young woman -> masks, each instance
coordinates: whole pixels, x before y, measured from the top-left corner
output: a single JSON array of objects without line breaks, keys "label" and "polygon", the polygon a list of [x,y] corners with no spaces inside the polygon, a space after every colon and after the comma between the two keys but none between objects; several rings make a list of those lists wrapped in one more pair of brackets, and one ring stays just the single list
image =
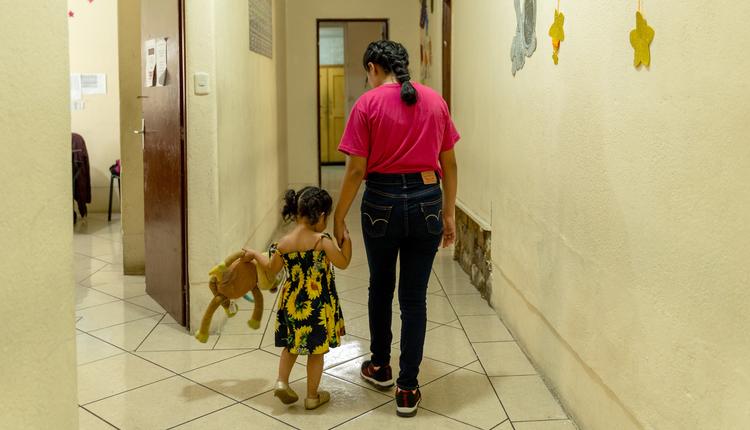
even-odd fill
[{"label": "young woman", "polygon": [[397,414],[401,416],[415,416],[421,397],[418,381],[419,366],[422,360],[426,326],[426,291],[435,255],[441,242],[445,248],[455,241],[455,202],[457,182],[457,168],[453,148],[460,137],[451,119],[446,103],[440,95],[431,89],[410,81],[408,52],[401,44],[390,41],[380,41],[369,44],[363,59],[369,85],[373,88],[362,96],[353,107],[339,150],[348,155],[346,172],[334,218],[336,239],[341,243],[349,235],[344,221],[363,179],[367,181],[361,212],[364,237],[370,273],[369,297],[368,302],[372,357],[361,366],[361,377],[383,389],[394,385],[390,364],[392,303],[396,280],[396,261],[400,255],[399,300],[402,320],[400,370],[396,392]]}]

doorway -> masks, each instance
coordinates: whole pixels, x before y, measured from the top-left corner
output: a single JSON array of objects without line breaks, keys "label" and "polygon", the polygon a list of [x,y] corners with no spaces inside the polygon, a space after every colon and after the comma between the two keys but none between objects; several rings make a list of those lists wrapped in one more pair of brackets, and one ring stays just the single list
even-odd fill
[{"label": "doorway", "polygon": [[[79,269],[77,307],[79,311],[79,326],[93,327],[84,309],[93,315],[100,303],[116,308],[111,300],[120,299],[128,312],[112,311],[107,323],[123,323],[115,317],[119,314],[138,315],[142,312],[167,312],[178,324],[187,325],[189,321],[186,234],[186,193],[184,96],[183,0],[157,0],[126,2],[87,2],[82,0],[71,4],[69,29],[71,33],[71,107],[75,131],[82,131],[89,157],[81,157],[80,168],[76,171],[76,154],[86,154],[74,148],[74,181],[91,177],[90,221],[76,225],[76,263]],[[146,49],[155,45],[162,54],[156,67],[157,75],[147,84],[146,65],[150,54],[158,54],[156,48]],[[111,132],[108,140],[84,126],[89,123]],[[75,207],[85,214],[87,207]],[[91,87],[89,96],[82,87]],[[107,214],[110,200],[113,213]]]},{"label": "doorway", "polygon": [[362,57],[369,43],[374,41],[388,38],[388,19],[362,19],[340,20],[318,19],[317,24],[317,44],[318,48],[316,70],[318,78],[318,129],[319,177],[322,181],[324,167],[330,167],[335,170],[337,166],[344,166],[345,156],[337,150],[342,135],[350,112],[357,99],[368,89],[362,64]]}]

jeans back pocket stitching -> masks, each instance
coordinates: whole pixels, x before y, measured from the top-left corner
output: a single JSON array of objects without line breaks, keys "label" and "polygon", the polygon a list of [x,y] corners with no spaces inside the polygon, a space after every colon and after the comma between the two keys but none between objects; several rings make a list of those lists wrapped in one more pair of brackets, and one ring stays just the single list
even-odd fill
[{"label": "jeans back pocket stitching", "polygon": [[389,225],[389,221],[388,220],[383,218],[373,219],[368,213],[364,212],[361,213],[369,218],[371,223],[373,226],[378,222],[384,222]]}]

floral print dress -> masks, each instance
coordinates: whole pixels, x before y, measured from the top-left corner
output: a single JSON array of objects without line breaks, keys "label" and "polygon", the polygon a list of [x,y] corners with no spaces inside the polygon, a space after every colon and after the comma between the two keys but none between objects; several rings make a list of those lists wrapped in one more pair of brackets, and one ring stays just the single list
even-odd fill
[{"label": "floral print dress", "polygon": [[[335,287],[335,280],[333,267],[323,250],[311,250],[282,254],[278,249],[278,242],[271,245],[271,252],[278,254],[282,257],[287,275],[286,281],[280,293],[280,298],[275,328],[275,346],[287,348],[291,353],[300,355],[323,354],[341,344],[341,338],[345,333],[344,321]],[[330,235],[324,235],[330,239]]]}]

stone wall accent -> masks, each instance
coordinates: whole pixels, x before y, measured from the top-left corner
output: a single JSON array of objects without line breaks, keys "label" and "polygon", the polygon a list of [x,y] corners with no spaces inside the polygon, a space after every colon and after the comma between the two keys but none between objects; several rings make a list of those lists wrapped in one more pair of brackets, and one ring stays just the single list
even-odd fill
[{"label": "stone wall accent", "polygon": [[485,229],[457,206],[456,214],[457,238],[454,257],[466,273],[470,275],[472,284],[477,288],[483,297],[489,301],[492,289],[491,280],[492,267],[491,252],[491,232]]}]

